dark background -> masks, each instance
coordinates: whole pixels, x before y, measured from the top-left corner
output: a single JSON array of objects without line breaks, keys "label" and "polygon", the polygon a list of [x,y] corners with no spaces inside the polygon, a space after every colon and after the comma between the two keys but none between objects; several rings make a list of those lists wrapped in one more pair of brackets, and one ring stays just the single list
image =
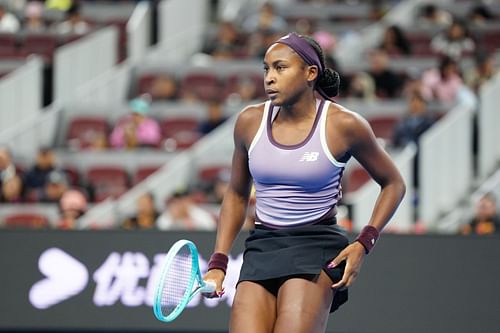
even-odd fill
[{"label": "dark background", "polygon": [[[211,252],[216,234],[201,232],[180,233],[172,232],[81,231],[70,232],[58,231],[17,231],[0,230],[0,331],[66,331],[111,331],[226,332],[230,309],[224,302],[211,309],[203,306],[186,310],[177,320],[169,324],[161,323],[155,319],[149,306],[127,307],[118,302],[112,306],[96,307],[92,300],[96,285],[91,275],[102,265],[111,252],[143,252],[151,261],[155,254],[165,252],[178,239],[185,238],[196,242],[202,256],[207,257]],[[373,252],[366,258],[360,275],[350,291],[350,301],[330,317],[329,332],[498,332],[500,304],[500,237],[470,237],[435,235],[417,236],[384,234]],[[89,270],[89,281],[85,290],[75,296],[44,310],[37,309],[30,304],[28,297],[31,286],[44,277],[38,270],[38,260],[41,253],[52,247],[59,248],[82,262]],[[233,255],[241,253],[245,235],[241,234],[235,245]]]}]

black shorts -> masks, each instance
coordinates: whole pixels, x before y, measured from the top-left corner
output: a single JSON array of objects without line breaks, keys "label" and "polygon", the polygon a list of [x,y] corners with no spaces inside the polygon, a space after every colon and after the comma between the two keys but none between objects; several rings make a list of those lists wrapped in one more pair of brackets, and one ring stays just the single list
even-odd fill
[{"label": "black shorts", "polygon": [[[250,231],[250,236],[246,239],[243,262],[238,283],[242,281],[250,281],[258,283],[276,296],[281,285],[290,278],[303,278],[311,281],[317,279],[322,269],[335,283],[341,279],[344,271],[344,262],[333,269],[327,268],[328,263],[338,255],[349,243],[345,233],[342,228],[335,224],[322,224],[312,225],[275,230],[257,225],[255,230]],[[334,311],[348,299],[348,290],[336,290],[330,312]]]}]

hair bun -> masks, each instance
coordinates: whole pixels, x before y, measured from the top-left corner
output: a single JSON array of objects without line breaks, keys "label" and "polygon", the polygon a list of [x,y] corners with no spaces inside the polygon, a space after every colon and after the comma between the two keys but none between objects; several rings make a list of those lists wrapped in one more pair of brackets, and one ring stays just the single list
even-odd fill
[{"label": "hair bun", "polygon": [[334,97],[338,95],[339,91],[340,83],[340,76],[337,72],[330,68],[326,68],[323,72],[318,79],[317,84],[318,88],[320,88],[324,93],[330,97]]}]

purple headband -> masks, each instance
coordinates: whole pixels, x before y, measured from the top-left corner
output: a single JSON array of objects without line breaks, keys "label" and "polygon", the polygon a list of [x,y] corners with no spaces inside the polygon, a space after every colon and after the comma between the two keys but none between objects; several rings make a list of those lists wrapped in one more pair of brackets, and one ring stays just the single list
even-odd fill
[{"label": "purple headband", "polygon": [[[275,43],[283,44],[288,46],[298,54],[304,61],[308,65],[313,65],[317,66],[319,70],[320,75],[324,69],[321,63],[321,61],[317,53],[314,48],[310,45],[308,41],[296,33],[292,32],[276,41]],[[316,86],[315,88],[320,94],[320,95],[329,100],[331,99],[321,88]]]}]

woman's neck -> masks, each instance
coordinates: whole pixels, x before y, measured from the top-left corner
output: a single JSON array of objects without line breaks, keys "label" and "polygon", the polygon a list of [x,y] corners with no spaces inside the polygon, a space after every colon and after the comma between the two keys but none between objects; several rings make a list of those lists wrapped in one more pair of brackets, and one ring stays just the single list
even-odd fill
[{"label": "woman's neck", "polygon": [[316,114],[316,99],[313,92],[305,94],[295,102],[289,105],[282,105],[280,108],[280,114],[277,116],[284,120],[296,120],[310,117]]}]

